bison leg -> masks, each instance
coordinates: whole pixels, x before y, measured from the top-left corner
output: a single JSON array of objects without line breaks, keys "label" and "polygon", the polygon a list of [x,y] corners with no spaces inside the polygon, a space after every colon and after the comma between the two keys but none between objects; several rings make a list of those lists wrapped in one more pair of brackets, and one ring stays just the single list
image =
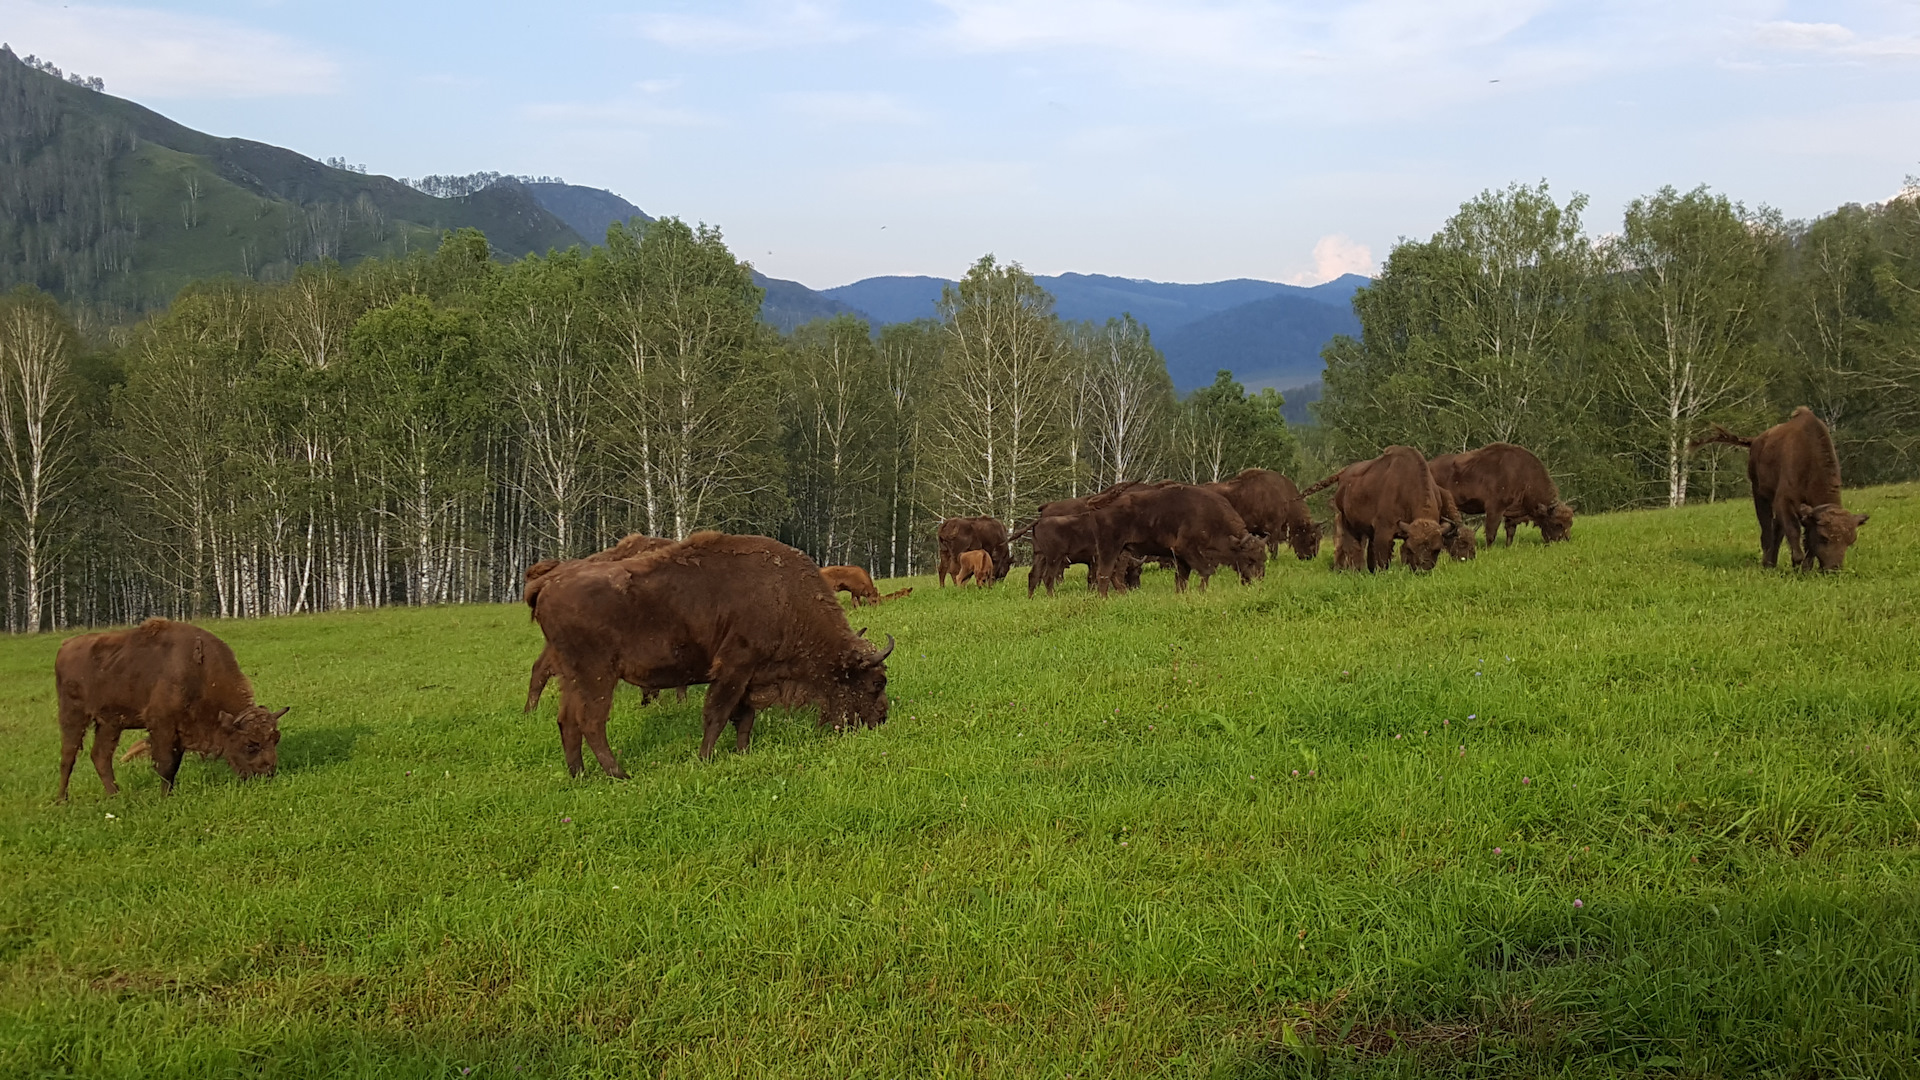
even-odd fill
[{"label": "bison leg", "polygon": [[555,673],[556,663],[551,646],[546,646],[535,662],[530,673],[529,689],[524,712],[530,713],[536,710],[547,685]]},{"label": "bison leg", "polygon": [[[583,733],[586,743],[594,754],[605,775],[615,779],[628,779],[629,775],[625,772],[610,747],[607,736],[605,721],[599,724],[588,726]],[[577,742],[573,753],[575,758],[580,757]]]},{"label": "bison leg", "polygon": [[113,764],[114,755],[120,733],[118,729],[96,724],[91,755],[93,764],[103,784],[105,794],[111,796],[118,793]]},{"label": "bison leg", "polygon": [[1771,501],[1756,495],[1754,501],[1761,535],[1762,567],[1771,569],[1777,566],[1778,549],[1783,538],[1784,530],[1776,515]]},{"label": "bison leg", "polygon": [[1190,565],[1183,557],[1175,555],[1175,580],[1176,594],[1185,593],[1192,570]]},{"label": "bison leg", "polygon": [[1516,531],[1518,525],[1522,519],[1510,516],[1507,516],[1504,521],[1506,545],[1509,547],[1513,546]]},{"label": "bison leg", "polygon": [[149,731],[148,746],[154,768],[162,782],[162,795],[170,795],[173,791],[178,771],[184,757],[177,732],[169,729],[156,728]]},{"label": "bison leg", "polygon": [[1500,526],[1503,516],[1503,508],[1496,502],[1490,500],[1486,503],[1483,526],[1485,533],[1485,545],[1489,550],[1494,547],[1498,539]]},{"label": "bison leg", "polygon": [[610,714],[612,691],[617,681],[610,677],[603,679],[569,679],[563,682],[561,706],[558,721],[564,755],[571,776],[578,777],[583,773],[582,741],[589,733],[598,732],[599,745],[604,745],[607,720]]},{"label": "bison leg", "polygon": [[703,739],[699,754],[701,760],[710,760],[716,743],[725,726],[733,719],[736,710],[744,706],[748,688],[748,678],[730,672],[710,683],[703,710]]},{"label": "bison leg", "polygon": [[750,747],[751,737],[757,713],[748,700],[743,698],[730,717],[736,732],[736,753],[746,753]]},{"label": "bison leg", "polygon": [[1390,568],[1395,537],[1392,532],[1376,528],[1371,537],[1368,555],[1368,572],[1376,572]]},{"label": "bison leg", "polygon": [[63,802],[67,800],[71,773],[77,759],[89,723],[84,713],[63,703],[60,712],[60,722],[62,737],[62,746],[59,788],[56,801]]}]

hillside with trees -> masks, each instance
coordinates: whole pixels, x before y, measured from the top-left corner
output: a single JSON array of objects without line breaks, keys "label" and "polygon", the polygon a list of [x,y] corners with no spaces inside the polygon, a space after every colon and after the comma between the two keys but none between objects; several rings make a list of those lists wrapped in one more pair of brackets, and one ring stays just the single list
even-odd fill
[{"label": "hillside with trees", "polygon": [[248,616],[349,607],[512,599],[530,561],[594,551],[632,530],[676,537],[710,527],[780,536],[824,562],[856,562],[889,576],[927,568],[934,522],[953,513],[1019,517],[1040,502],[1136,476],[1211,480],[1252,464],[1294,470],[1294,446],[1272,393],[1248,396],[1227,376],[1182,403],[1146,330],[1135,321],[1065,322],[1030,274],[987,257],[945,293],[935,318],[881,329],[845,313],[780,334],[763,319],[767,293],[714,229],[669,219],[610,228],[606,244],[503,261],[478,231],[454,232],[435,248],[343,267],[330,261],[299,267],[283,282],[219,278],[190,287],[113,347],[84,338],[53,299],[28,289],[0,299],[0,496],[7,546],[0,568],[9,629],[130,621],[150,614]]}]

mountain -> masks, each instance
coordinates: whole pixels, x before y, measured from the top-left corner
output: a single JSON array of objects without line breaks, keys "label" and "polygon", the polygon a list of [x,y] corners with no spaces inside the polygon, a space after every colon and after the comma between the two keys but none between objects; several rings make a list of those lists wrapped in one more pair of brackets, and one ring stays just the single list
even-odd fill
[{"label": "mountain", "polygon": [[1323,371],[1320,351],[1337,334],[1359,335],[1359,319],[1351,311],[1320,300],[1284,294],[1239,305],[1153,335],[1154,344],[1164,353],[1175,388],[1183,392],[1211,382],[1218,369],[1232,370],[1237,380],[1251,389],[1264,387],[1285,388],[1316,381]]},{"label": "mountain", "polygon": [[770,278],[756,271],[752,274],[754,282],[766,291],[761,310],[761,320],[788,334],[798,326],[814,320],[848,314],[858,317],[876,328],[880,323],[867,313],[854,308],[836,298],[809,288],[797,282]]},{"label": "mountain", "polygon": [[[1201,284],[1164,283],[1099,275],[1071,273],[1035,279],[1055,297],[1056,311],[1064,320],[1101,322],[1128,313],[1152,330],[1154,343],[1164,352],[1176,388],[1183,392],[1212,382],[1216,371],[1225,367],[1249,387],[1294,387],[1319,379],[1322,368],[1319,352],[1335,334],[1358,334],[1360,328],[1350,306],[1354,291],[1368,284],[1369,278],[1352,273],[1314,287],[1304,287],[1251,279],[1237,279]],[[817,294],[869,314],[877,325],[933,317],[942,289],[952,282],[936,277],[882,276],[824,290]]]},{"label": "mountain", "polygon": [[588,243],[596,245],[604,243],[608,227],[617,222],[624,223],[637,219],[645,223],[654,220],[622,197],[610,191],[558,182],[532,182],[522,185],[540,206],[563,222]]},{"label": "mountain", "polygon": [[274,145],[195,132],[135,103],[34,70],[0,46],[0,209],[0,288],[28,283],[118,318],[163,305],[190,280],[223,275],[268,279],[286,276],[296,264],[326,258],[345,262],[437,244],[442,230],[470,227],[481,229],[498,252],[515,255],[577,244],[582,237],[521,184],[501,184],[459,198],[437,199],[390,178],[334,167]]}]

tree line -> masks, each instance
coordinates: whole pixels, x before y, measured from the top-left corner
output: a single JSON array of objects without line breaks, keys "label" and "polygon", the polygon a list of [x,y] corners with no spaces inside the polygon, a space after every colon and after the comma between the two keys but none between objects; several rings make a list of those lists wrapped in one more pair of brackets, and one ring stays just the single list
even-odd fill
[{"label": "tree line", "polygon": [[133,621],[149,615],[236,617],[372,606],[514,599],[525,567],[541,557],[585,555],[632,531],[679,538],[704,527],[774,535],[825,563],[857,562],[882,576],[929,570],[939,518],[972,513],[1015,519],[1040,502],[1138,478],[1219,479],[1252,464],[1292,471],[1296,452],[1275,393],[1248,394],[1227,375],[1180,401],[1146,329],[1128,317],[1097,326],[1060,321],[1047,294],[1022,268],[985,257],[945,293],[937,318],[878,330],[846,315],[780,334],[759,319],[762,291],[716,229],[670,219],[611,227],[604,245],[502,261],[477,231],[449,233],[436,250],[354,265],[308,264],[286,281],[207,280],[108,343],[86,338],[54,300],[27,288],[0,298],[0,501],[8,543],[0,568],[10,631]]},{"label": "tree line", "polygon": [[1372,285],[1355,294],[1362,336],[1337,339],[1326,351],[1324,398],[1313,406],[1321,424],[1307,439],[1311,454],[1330,462],[1366,457],[1395,442],[1438,454],[1504,440],[1538,451],[1570,499],[1589,511],[1727,497],[1745,492],[1744,459],[1723,449],[1692,451],[1688,443],[1715,422],[1752,434],[1808,404],[1832,428],[1849,486],[1913,476],[1920,405],[1920,187],[1910,180],[1902,194],[1880,205],[1843,207],[1810,222],[1787,222],[1775,210],[1749,208],[1709,189],[1659,191],[1630,203],[1617,230],[1596,240],[1583,229],[1584,196],[1557,203],[1545,183],[1484,192],[1466,203],[1432,238],[1398,243]]}]

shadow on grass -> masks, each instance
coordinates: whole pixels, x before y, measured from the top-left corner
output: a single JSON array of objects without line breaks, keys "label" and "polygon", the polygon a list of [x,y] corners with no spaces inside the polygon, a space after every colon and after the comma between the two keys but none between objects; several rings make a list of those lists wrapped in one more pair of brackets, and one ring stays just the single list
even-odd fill
[{"label": "shadow on grass", "polygon": [[316,729],[295,728],[284,731],[279,749],[278,768],[283,771],[296,772],[322,768],[345,762],[350,758],[355,743],[373,730],[369,725],[354,725]]}]

